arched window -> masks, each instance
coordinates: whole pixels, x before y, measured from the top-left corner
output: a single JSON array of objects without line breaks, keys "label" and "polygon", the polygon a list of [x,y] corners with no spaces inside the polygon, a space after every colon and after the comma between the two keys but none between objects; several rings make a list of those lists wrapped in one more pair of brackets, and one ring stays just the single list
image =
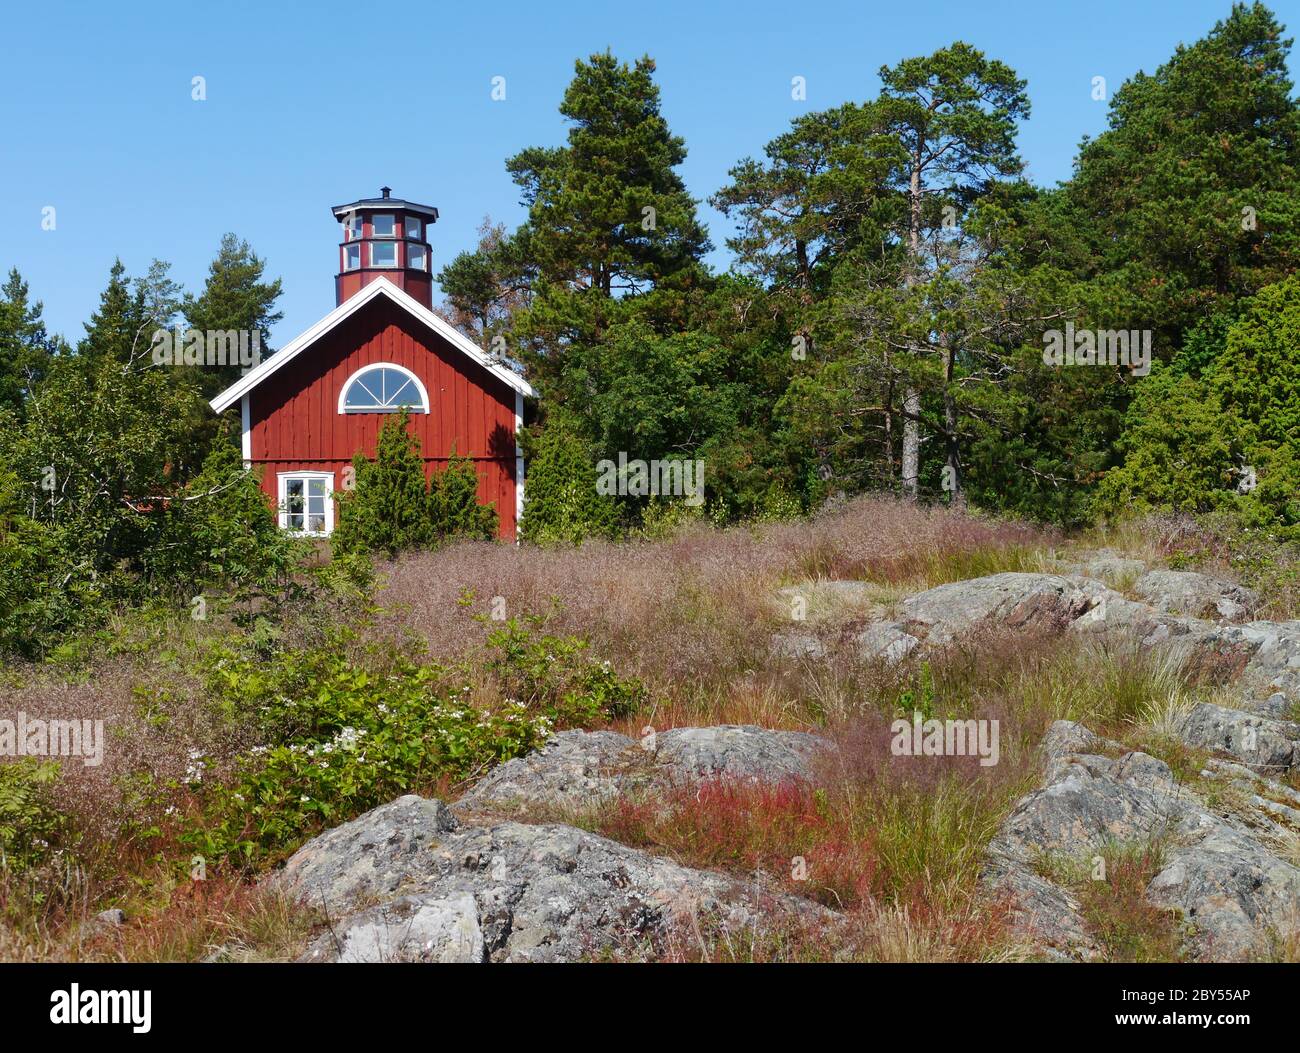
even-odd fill
[{"label": "arched window", "polygon": [[429,402],[426,388],[415,374],[401,366],[389,363],[379,363],[364,367],[352,375],[343,386],[339,401],[339,413],[352,413],[395,412],[405,407],[414,412],[429,413]]}]

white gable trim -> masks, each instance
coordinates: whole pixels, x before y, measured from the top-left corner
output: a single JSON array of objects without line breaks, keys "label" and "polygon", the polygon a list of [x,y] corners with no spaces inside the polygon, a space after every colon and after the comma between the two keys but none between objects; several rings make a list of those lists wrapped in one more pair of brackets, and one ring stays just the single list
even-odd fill
[{"label": "white gable trim", "polygon": [[385,295],[446,340],[453,346],[519,394],[534,397],[536,393],[526,380],[502,364],[493,361],[468,338],[383,276],[371,282],[277,352],[265,359],[255,368],[213,399],[209,404],[219,414],[241,399],[262,382],[378,296]]}]

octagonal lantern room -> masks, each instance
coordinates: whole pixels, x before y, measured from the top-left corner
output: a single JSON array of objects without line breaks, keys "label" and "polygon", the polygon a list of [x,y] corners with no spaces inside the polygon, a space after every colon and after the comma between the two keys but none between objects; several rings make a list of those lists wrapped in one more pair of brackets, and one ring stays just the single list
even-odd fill
[{"label": "octagonal lantern room", "polygon": [[433,207],[391,197],[391,187],[381,187],[381,197],[364,199],[334,207],[332,213],[341,226],[342,239],[339,245],[339,271],[336,277],[336,305],[342,303],[378,277],[385,277],[426,307],[432,308],[431,250],[427,230],[438,218],[438,210]]}]

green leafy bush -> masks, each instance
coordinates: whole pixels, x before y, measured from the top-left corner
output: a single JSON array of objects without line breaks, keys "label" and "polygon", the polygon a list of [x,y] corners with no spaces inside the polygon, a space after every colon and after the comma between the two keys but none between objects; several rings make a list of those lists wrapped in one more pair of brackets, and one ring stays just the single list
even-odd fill
[{"label": "green leafy bush", "polygon": [[541,711],[558,726],[580,727],[608,721],[635,711],[645,701],[646,689],[638,679],[618,677],[608,661],[597,661],[588,654],[588,642],[578,637],[538,633],[542,619],[531,615],[525,622],[511,618],[489,634],[488,640],[495,653],[488,664],[507,696],[522,703],[531,712]]},{"label": "green leafy bush", "polygon": [[540,745],[550,733],[551,721],[519,701],[488,712],[475,708],[467,699],[468,688],[443,666],[418,664],[395,652],[381,655],[382,671],[355,663],[333,646],[280,654],[270,663],[226,651],[215,659],[207,679],[213,698],[233,719],[254,717],[264,743],[242,754],[229,779],[213,782],[196,762],[191,789],[199,800],[197,823],[182,836],[183,842],[209,859],[255,864],[294,848],[304,838],[408,792],[430,787],[441,779],[463,780]]},{"label": "green leafy bush", "polygon": [[216,586],[249,609],[282,599],[299,598],[296,576],[310,557],[310,543],[281,530],[254,473],[245,469],[240,452],[232,443],[216,443],[199,473],[165,506],[159,540],[142,555],[143,572],[157,594],[173,594],[187,600],[203,585]]},{"label": "green leafy bush", "polygon": [[70,559],[65,552],[60,529],[30,519],[22,510],[23,491],[14,473],[0,470],[0,655],[38,656],[66,632],[92,620],[101,605],[100,584],[89,562]]},{"label": "green leafy bush", "polygon": [[24,758],[15,762],[0,764],[0,873],[21,874],[46,862],[56,850],[65,827],[65,819],[51,804],[49,791],[59,774],[59,765],[54,762],[38,762],[30,758]]},{"label": "green leafy bush", "polygon": [[205,682],[216,712],[233,726],[252,727],[261,744],[242,753],[228,772],[209,773],[205,758],[194,758],[188,792],[194,796],[191,821],[180,837],[184,845],[210,860],[255,866],[280,856],[309,836],[399,796],[477,777],[493,766],[541,746],[556,726],[592,726],[632,711],[645,700],[645,688],[634,678],[620,678],[607,663],[591,659],[584,639],[536,633],[513,619],[487,635],[492,654],[488,664],[502,704],[485,707],[471,703],[467,670],[417,661],[388,645],[375,645],[362,657],[348,657],[344,649],[355,637],[334,639],[324,646],[281,652],[268,661],[253,653],[222,648],[211,653]]}]

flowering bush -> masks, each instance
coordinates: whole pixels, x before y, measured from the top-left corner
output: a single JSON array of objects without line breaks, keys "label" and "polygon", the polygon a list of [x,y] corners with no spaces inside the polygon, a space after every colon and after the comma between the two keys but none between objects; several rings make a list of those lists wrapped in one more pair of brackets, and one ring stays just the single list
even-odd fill
[{"label": "flowering bush", "polygon": [[241,755],[229,780],[203,779],[203,759],[193,757],[186,779],[198,802],[196,823],[181,840],[207,859],[253,864],[287,851],[311,834],[413,790],[430,787],[441,779],[463,780],[540,745],[550,733],[551,720],[515,701],[490,712],[477,709],[466,700],[469,686],[457,686],[452,671],[437,665],[420,665],[399,654],[387,654],[382,673],[360,666],[333,648],[279,654],[271,665],[226,652],[214,662],[208,681],[214,696],[234,714],[254,712],[264,741]]},{"label": "flowering bush", "polygon": [[511,618],[489,634],[488,642],[496,650],[489,666],[508,696],[520,700],[529,710],[541,710],[559,726],[588,726],[629,714],[641,706],[646,694],[644,685],[636,678],[619,678],[608,661],[598,662],[588,654],[588,641],[576,636],[537,633],[543,620],[537,616],[529,616],[524,620]]},{"label": "flowering bush", "polygon": [[581,638],[537,635],[513,619],[487,637],[496,654],[488,665],[504,702],[489,709],[472,705],[466,670],[414,660],[394,648],[377,648],[364,662],[348,657],[342,638],[322,647],[278,653],[269,663],[255,655],[228,650],[213,652],[207,676],[208,694],[231,722],[254,726],[261,744],[242,753],[226,778],[213,778],[206,757],[191,755],[183,781],[195,801],[195,823],[182,834],[182,842],[206,859],[256,865],[293,848],[304,838],[408,792],[430,789],[442,781],[461,782],[541,745],[557,725],[588,726],[628,712],[644,698],[644,688],[638,680],[620,678],[607,663],[591,659]]}]

